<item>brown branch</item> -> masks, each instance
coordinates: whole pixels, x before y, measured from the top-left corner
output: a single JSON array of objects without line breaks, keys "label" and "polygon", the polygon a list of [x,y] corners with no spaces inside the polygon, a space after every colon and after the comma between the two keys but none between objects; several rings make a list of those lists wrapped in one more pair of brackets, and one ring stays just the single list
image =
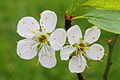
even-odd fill
[{"label": "brown branch", "polygon": [[[65,16],[65,29],[68,30],[72,25],[72,21],[74,17],[75,16],[65,15]],[[77,73],[78,80],[84,80],[84,78],[82,74],[81,73]]]},{"label": "brown branch", "polygon": [[81,73],[77,73],[78,80],[85,80],[83,75]]},{"label": "brown branch", "polygon": [[114,39],[108,40],[107,40],[109,47],[109,51],[106,65],[105,70],[103,77],[103,80],[108,80],[108,75],[110,68],[112,64],[112,54],[114,47],[114,46],[119,35],[118,34],[114,34],[116,35],[112,38]]}]

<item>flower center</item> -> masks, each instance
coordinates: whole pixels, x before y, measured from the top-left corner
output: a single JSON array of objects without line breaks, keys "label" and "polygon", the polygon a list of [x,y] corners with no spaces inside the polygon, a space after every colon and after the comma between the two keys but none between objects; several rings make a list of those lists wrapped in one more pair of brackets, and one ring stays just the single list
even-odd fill
[{"label": "flower center", "polygon": [[77,52],[84,52],[85,51],[85,47],[86,47],[85,43],[81,43],[77,44]]},{"label": "flower center", "polygon": [[38,36],[38,41],[41,43],[47,43],[48,41],[46,35],[42,34],[42,36],[41,34],[39,38]]}]

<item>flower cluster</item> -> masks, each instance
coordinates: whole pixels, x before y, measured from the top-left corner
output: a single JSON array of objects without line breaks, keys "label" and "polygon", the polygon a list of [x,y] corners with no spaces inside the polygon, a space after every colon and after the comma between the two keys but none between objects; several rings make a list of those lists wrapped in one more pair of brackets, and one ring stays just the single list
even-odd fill
[{"label": "flower cluster", "polygon": [[[82,37],[82,33],[80,27],[77,25],[75,25],[70,28],[69,28],[67,32],[63,29],[61,28],[55,29],[57,22],[57,15],[52,11],[46,10],[41,13],[40,23],[39,23],[32,17],[23,17],[18,23],[17,28],[17,32],[18,34],[27,39],[20,40],[17,44],[17,52],[18,56],[24,59],[33,59],[37,54],[39,58],[38,61],[43,66],[47,68],[54,68],[57,62],[55,55],[55,51],[60,50],[61,61],[62,60],[68,60],[70,55],[74,52],[75,52],[75,56],[73,56],[70,60],[69,65],[69,69],[71,72],[75,72],[78,73],[83,72],[87,64],[86,63],[86,59],[84,58],[88,58],[94,60],[101,60],[104,54],[104,49],[101,45],[97,44],[92,44],[97,41],[100,36],[100,29],[96,27],[95,26],[86,30],[84,38]],[[68,38],[68,41],[70,45],[63,47],[66,41],[66,38]]]}]

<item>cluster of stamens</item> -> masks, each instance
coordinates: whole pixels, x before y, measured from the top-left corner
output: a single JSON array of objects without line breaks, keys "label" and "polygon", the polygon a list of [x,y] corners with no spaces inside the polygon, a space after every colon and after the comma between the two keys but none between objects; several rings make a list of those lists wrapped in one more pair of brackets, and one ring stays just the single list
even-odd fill
[{"label": "cluster of stamens", "polygon": [[85,50],[85,43],[80,43],[78,44],[77,45],[77,52],[82,52],[82,54]]},{"label": "cluster of stamens", "polygon": [[46,35],[43,34],[38,37],[38,41],[41,43],[47,43],[48,41]]}]

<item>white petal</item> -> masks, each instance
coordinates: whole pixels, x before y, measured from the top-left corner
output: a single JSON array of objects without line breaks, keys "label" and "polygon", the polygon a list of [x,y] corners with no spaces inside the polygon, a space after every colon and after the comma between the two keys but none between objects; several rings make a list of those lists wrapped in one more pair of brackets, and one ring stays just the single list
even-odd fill
[{"label": "white petal", "polygon": [[80,40],[81,37],[82,39],[82,35],[80,27],[77,25],[72,26],[69,30],[68,28],[67,34],[69,43],[72,45],[79,42]]},{"label": "white petal", "polygon": [[[17,31],[19,35],[23,37],[27,37],[27,38],[30,38],[36,35],[34,34],[32,32],[36,32],[36,33],[39,31],[40,28],[39,23],[33,17],[24,17],[19,22],[17,26]],[[32,32],[31,31],[32,31]]]},{"label": "white petal", "polygon": [[58,50],[65,44],[66,40],[66,31],[64,29],[60,28],[59,28],[55,30],[51,35],[49,39],[51,46],[54,50]]},{"label": "white petal", "polygon": [[88,50],[86,50],[87,57],[94,60],[98,60],[102,59],[102,58],[104,55],[104,50],[103,46],[102,46],[98,44],[92,44],[94,45],[90,46]]},{"label": "white petal", "polygon": [[68,46],[63,47],[60,52],[61,61],[62,60],[68,60],[70,55],[74,52],[76,48],[72,46],[68,45]]},{"label": "white petal", "polygon": [[38,45],[35,41],[28,39],[23,39],[25,40],[20,40],[17,45],[17,52],[18,56],[24,59],[30,59],[34,58],[37,54],[37,45]]},{"label": "white petal", "polygon": [[99,39],[101,31],[100,32],[100,28],[99,30],[98,28],[94,26],[95,27],[89,28],[87,29],[85,33],[84,40],[84,42],[86,42],[90,44],[97,41]]},{"label": "white petal", "polygon": [[86,65],[86,61],[84,57],[80,54],[77,56],[73,56],[70,61],[69,64],[69,68],[70,72],[75,73],[73,72],[80,73],[84,71],[87,64]]},{"label": "white petal", "polygon": [[48,47],[45,45],[44,45],[39,53],[39,60],[42,66],[46,67],[47,68],[51,68],[55,67],[55,66],[57,62],[55,55],[55,51],[50,47]]},{"label": "white petal", "polygon": [[57,23],[57,17],[56,13],[52,11],[46,10],[45,12],[44,10],[41,14],[40,24],[43,31],[46,32],[50,33],[51,32],[54,30]]}]

